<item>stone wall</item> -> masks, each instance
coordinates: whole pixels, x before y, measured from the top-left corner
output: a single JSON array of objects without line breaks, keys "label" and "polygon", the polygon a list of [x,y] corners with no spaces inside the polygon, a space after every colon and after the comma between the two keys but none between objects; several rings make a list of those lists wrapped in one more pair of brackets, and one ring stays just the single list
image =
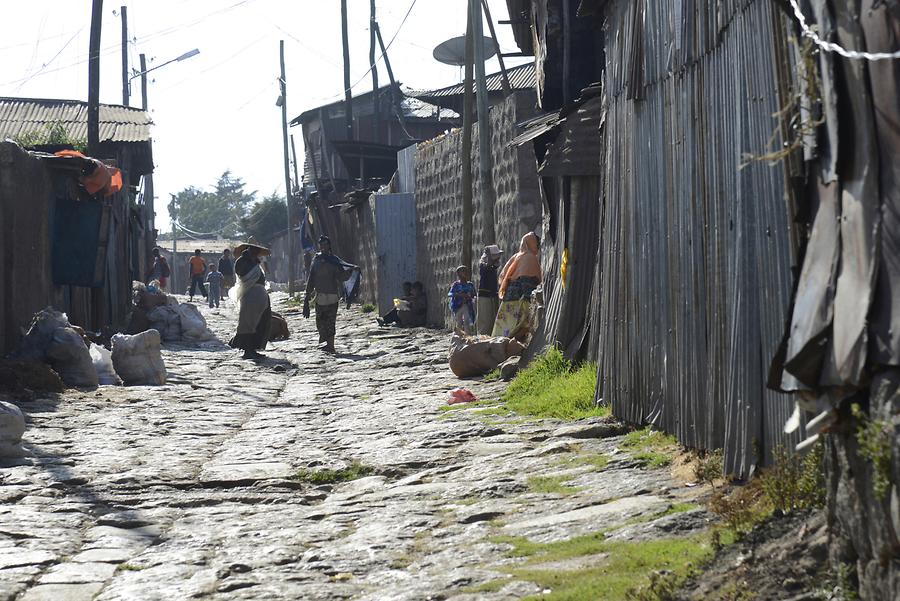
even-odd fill
[{"label": "stone wall", "polygon": [[[419,281],[423,282],[429,298],[428,322],[432,325],[450,327],[452,322],[446,300],[446,295],[462,256],[462,201],[461,178],[462,130],[455,130],[448,134],[418,145],[416,155],[417,263]],[[496,200],[494,215],[496,240],[483,240],[480,200],[481,187],[478,171],[478,123],[473,130],[473,153],[472,160],[474,195],[473,202],[473,258],[476,262],[484,245],[497,242],[510,255],[518,250],[519,241],[524,234],[537,228],[541,224],[542,206],[534,154],[529,145],[518,147],[508,145],[517,133],[516,124],[534,116],[535,98],[533,92],[515,94],[490,110],[493,186]]]},{"label": "stone wall", "polygon": [[[900,590],[900,478],[900,369],[890,369],[875,376],[868,394],[856,398],[864,413],[854,418],[846,407],[839,427],[825,437],[825,462],[827,490],[827,514],[832,537],[831,556],[833,568],[842,564],[855,566],[860,588],[860,597],[869,601],[893,601]],[[868,402],[868,417],[864,412]]]}]

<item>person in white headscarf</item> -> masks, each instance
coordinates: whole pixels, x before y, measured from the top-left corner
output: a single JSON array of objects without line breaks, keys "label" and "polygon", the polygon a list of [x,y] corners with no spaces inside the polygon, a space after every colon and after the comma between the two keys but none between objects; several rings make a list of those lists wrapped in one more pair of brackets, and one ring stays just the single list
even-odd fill
[{"label": "person in white headscarf", "polygon": [[229,296],[238,306],[239,315],[236,334],[229,343],[231,347],[244,350],[244,359],[258,359],[264,357],[257,351],[266,349],[272,321],[269,295],[265,288],[265,274],[261,266],[261,258],[270,254],[269,249],[252,243],[237,246],[234,254],[239,256],[234,265],[237,283],[229,292]]}]

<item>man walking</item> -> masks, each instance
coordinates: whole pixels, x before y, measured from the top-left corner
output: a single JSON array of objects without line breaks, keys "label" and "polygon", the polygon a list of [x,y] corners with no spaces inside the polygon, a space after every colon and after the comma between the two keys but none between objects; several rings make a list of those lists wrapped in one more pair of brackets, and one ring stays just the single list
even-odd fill
[{"label": "man walking", "polygon": [[196,249],[194,254],[189,261],[190,287],[189,293],[190,301],[192,303],[195,292],[195,287],[198,287],[203,297],[206,298],[207,294],[204,284],[207,265],[201,254],[201,249]]},{"label": "man walking", "polygon": [[223,281],[221,295],[223,301],[229,290],[235,285],[234,263],[229,249],[225,249],[221,257],[218,261],[218,270],[223,276]]},{"label": "man walking", "polygon": [[319,336],[319,346],[327,353],[336,353],[334,344],[337,312],[344,281],[348,280],[358,267],[345,262],[331,252],[331,242],[327,236],[323,235],[318,240],[319,250],[312,262],[307,283],[303,314],[307,319],[310,315],[310,301],[315,291],[316,317],[316,325]]},{"label": "man walking", "polygon": [[165,291],[167,287],[167,282],[170,275],[170,269],[165,257],[162,256],[158,247],[152,249],[153,264],[152,264],[148,278],[148,283],[154,280],[158,281],[160,289],[161,290]]}]

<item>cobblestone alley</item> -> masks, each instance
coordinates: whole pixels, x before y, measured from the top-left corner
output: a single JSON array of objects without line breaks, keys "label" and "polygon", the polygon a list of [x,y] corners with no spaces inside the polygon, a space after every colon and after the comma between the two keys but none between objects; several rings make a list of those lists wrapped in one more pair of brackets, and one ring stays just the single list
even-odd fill
[{"label": "cobblestone alley", "polygon": [[[382,330],[356,307],[339,315],[337,359],[314,350],[314,322],[286,308],[284,294],[273,294],[275,309],[286,310],[293,337],[274,344],[261,364],[245,361],[220,341],[196,347],[165,345],[169,383],[162,387],[107,387],[21,403],[29,423],[24,440],[32,456],[5,463],[0,473],[0,599],[61,601],[155,599],[511,599],[541,593],[541,587],[508,573],[522,558],[508,557],[512,536],[544,543],[602,531],[610,538],[634,540],[688,532],[704,526],[705,510],[667,511],[695,500],[697,489],[673,482],[667,469],[640,469],[627,452],[618,452],[614,425],[598,422],[570,425],[495,414],[482,407],[446,410],[446,392],[461,383],[448,371],[446,334],[435,330]],[[231,336],[236,318],[227,307],[217,312],[201,309],[221,341]],[[349,467],[363,477],[340,483],[316,481],[308,475]],[[466,382],[480,398],[497,397],[503,383]],[[605,559],[597,554],[542,568],[563,571]],[[541,478],[564,485],[562,491],[542,490],[533,484]]]}]

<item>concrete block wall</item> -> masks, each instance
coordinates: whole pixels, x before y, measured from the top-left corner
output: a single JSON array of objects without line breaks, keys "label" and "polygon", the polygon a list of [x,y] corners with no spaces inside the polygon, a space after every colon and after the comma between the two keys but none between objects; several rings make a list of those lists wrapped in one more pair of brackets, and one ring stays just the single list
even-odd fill
[{"label": "concrete block wall", "polygon": [[[447,135],[419,144],[416,153],[417,263],[419,280],[423,282],[429,298],[428,323],[435,326],[451,327],[452,322],[446,295],[462,257],[462,194],[461,183],[462,131],[455,130]],[[482,235],[481,184],[478,172],[478,124],[474,127],[472,160],[474,193],[473,246],[473,260],[476,264],[484,244],[498,243],[509,255],[518,250],[519,241],[524,234],[537,228],[541,223],[542,207],[536,163],[530,146],[515,147],[508,144],[518,133],[516,125],[535,114],[535,95],[529,91],[513,95],[490,110],[492,159],[492,181],[495,197],[494,219],[496,240],[485,240]]]}]

